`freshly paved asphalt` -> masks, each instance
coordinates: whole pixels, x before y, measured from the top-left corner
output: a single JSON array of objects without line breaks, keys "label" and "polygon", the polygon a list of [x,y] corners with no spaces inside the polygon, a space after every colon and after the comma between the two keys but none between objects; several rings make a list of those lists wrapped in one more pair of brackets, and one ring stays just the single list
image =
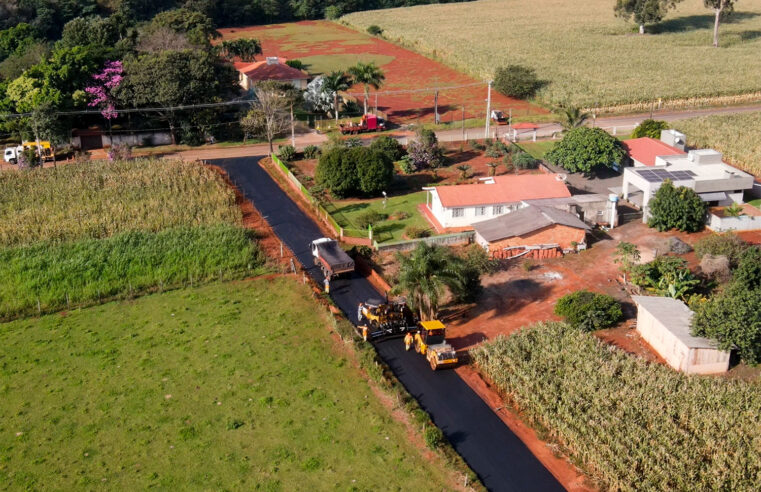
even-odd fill
[{"label": "freshly paved asphalt", "polygon": [[[551,491],[564,489],[552,475],[498,417],[490,407],[453,371],[432,372],[423,357],[413,352],[404,352],[401,340],[393,339],[375,345],[379,353],[407,389],[418,401],[489,490],[498,491]],[[257,163],[257,157],[216,160],[212,162],[226,170],[233,181],[269,223],[277,235],[308,269],[308,273],[321,285],[323,280],[320,270],[314,266],[309,248],[309,242],[323,236],[316,224],[300,210]],[[359,302],[380,296],[368,281],[355,273],[352,277],[331,281],[331,295],[336,303],[352,321],[356,319],[356,309]]]}]

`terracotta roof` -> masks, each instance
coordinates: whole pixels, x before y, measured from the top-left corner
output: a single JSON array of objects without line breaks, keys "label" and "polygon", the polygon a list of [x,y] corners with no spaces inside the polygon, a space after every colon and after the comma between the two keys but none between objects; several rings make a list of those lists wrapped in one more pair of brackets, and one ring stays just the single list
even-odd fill
[{"label": "terracotta roof", "polygon": [[659,140],[648,137],[641,137],[641,138],[625,140],[623,144],[632,159],[637,161],[647,166],[654,166],[656,157],[660,156],[683,155],[687,152],[671,146]]},{"label": "terracotta roof", "polygon": [[588,226],[576,216],[568,212],[550,207],[544,207],[529,205],[529,206],[501,216],[474,224],[473,226],[477,233],[487,241],[492,242],[511,237],[524,235],[539,230],[548,226],[557,224],[579,229],[589,230]]},{"label": "terracotta roof", "polygon": [[570,193],[564,182],[558,179],[556,174],[530,174],[528,175],[500,176],[493,178],[494,184],[480,183],[437,187],[435,191],[444,207],[456,207],[513,203],[525,200],[538,199],[571,197]]},{"label": "terracotta roof", "polygon": [[273,80],[305,80],[309,77],[302,71],[289,66],[285,64],[286,59],[282,58],[278,58],[278,63],[269,63],[265,60],[259,61],[236,68],[250,79],[254,81]]}]

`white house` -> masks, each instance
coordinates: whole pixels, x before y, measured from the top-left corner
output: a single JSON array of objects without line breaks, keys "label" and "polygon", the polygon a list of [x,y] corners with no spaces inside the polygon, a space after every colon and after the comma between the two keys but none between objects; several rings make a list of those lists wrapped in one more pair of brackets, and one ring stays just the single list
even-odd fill
[{"label": "white house", "polygon": [[298,89],[302,90],[306,89],[309,77],[305,72],[289,66],[286,63],[286,59],[277,57],[268,57],[264,60],[248,64],[242,63],[236,63],[235,66],[239,73],[239,84],[245,90],[252,90],[256,83],[261,81],[274,80],[285,83],[289,83]]},{"label": "white house", "polygon": [[423,188],[427,193],[426,206],[442,228],[467,228],[478,222],[502,215],[526,206],[524,201],[530,200],[572,197],[569,190],[558,174],[531,174],[522,175],[499,176],[487,179],[481,183]]}]

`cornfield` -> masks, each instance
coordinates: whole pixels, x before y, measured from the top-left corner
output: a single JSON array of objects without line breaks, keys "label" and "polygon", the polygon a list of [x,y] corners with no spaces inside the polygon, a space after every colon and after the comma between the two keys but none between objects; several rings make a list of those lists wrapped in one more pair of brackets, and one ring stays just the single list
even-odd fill
[{"label": "cornfield", "polygon": [[240,212],[236,206],[234,194],[215,172],[198,164],[175,161],[143,159],[117,162],[95,161],[22,172],[0,172],[0,246],[21,245],[43,240],[57,242],[87,238],[102,238],[130,230],[158,231],[167,228],[183,226],[211,225],[220,223],[239,224],[241,220]]},{"label": "cornfield", "polygon": [[728,162],[755,175],[761,175],[761,112],[752,112],[727,115],[706,116],[673,122],[673,126],[686,134],[688,142],[691,146],[701,148],[713,148],[722,152]]},{"label": "cornfield", "polygon": [[585,107],[601,107],[643,103],[648,110],[651,102],[698,98],[702,105],[707,99],[761,92],[761,59],[758,55],[761,44],[761,2],[754,0],[738,2],[732,18],[720,24],[720,49],[712,48],[713,12],[704,7],[702,0],[685,0],[666,16],[666,20],[656,27],[661,34],[637,35],[634,23],[627,23],[613,15],[613,0],[588,0],[583,3],[565,0],[538,0],[528,3],[517,0],[482,0],[474,2],[439,4],[352,13],[341,20],[362,31],[372,24],[380,26],[386,38],[484,80],[493,77],[495,68],[501,65],[520,64],[536,69],[538,77],[549,82],[538,93],[539,100],[548,103],[563,102]]},{"label": "cornfield", "polygon": [[682,375],[660,364],[646,362],[605,344],[592,335],[575,330],[562,323],[541,323],[509,337],[500,337],[472,351],[475,363],[537,426],[546,428],[550,438],[564,447],[571,457],[604,487],[614,490],[761,490],[761,385],[718,378]]},{"label": "cornfield", "polygon": [[263,254],[254,240],[252,231],[229,225],[186,227],[157,232],[133,231],[102,239],[85,239],[64,243],[40,242],[27,246],[0,248],[0,320],[20,316],[58,310],[144,292],[152,288],[165,289],[208,281],[235,278],[259,273],[265,262]]}]

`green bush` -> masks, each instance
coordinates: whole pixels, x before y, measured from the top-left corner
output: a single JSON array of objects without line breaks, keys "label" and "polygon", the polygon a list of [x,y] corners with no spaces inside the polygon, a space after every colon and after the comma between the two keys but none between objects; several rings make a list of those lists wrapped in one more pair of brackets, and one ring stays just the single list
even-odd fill
[{"label": "green bush", "polygon": [[442,431],[438,427],[434,426],[427,426],[424,432],[424,439],[427,445],[430,449],[434,450],[438,448],[445,443],[444,436]]},{"label": "green bush", "polygon": [[623,316],[620,303],[610,296],[591,292],[584,290],[580,290],[562,297],[557,302],[554,309],[555,314],[564,317],[569,324],[584,331],[592,331],[609,327],[615,325]]},{"label": "green bush", "polygon": [[414,173],[416,169],[414,164],[409,156],[407,155],[398,161],[398,164],[403,173],[408,174]]},{"label": "green bush", "polygon": [[686,232],[696,232],[702,229],[705,223],[707,206],[693,189],[682,186],[674,187],[670,180],[666,180],[658,190],[648,204],[650,215],[648,226],[656,229],[661,232],[674,229]]},{"label": "green bush", "polygon": [[374,140],[370,145],[370,149],[378,150],[384,153],[393,161],[398,161],[407,154],[403,146],[395,138],[385,135]]},{"label": "green bush", "polygon": [[357,215],[355,220],[355,224],[360,228],[365,229],[370,225],[374,226],[379,223],[387,219],[388,215],[384,213],[379,212],[375,210],[368,210]]},{"label": "green bush", "polygon": [[286,60],[285,64],[290,67],[294,68],[298,70],[303,70],[305,69],[305,65],[301,60],[295,59],[288,59],[290,60]]},{"label": "green bush", "polygon": [[664,121],[650,119],[646,119],[637,126],[632,133],[631,137],[634,138],[648,137],[656,139],[660,139],[661,131],[669,129],[668,123]]},{"label": "green bush", "polygon": [[285,163],[292,161],[296,155],[296,150],[293,146],[289,145],[282,145],[278,147],[278,153],[277,155],[279,159]]},{"label": "green bush", "polygon": [[598,168],[611,167],[615,164],[622,162],[626,154],[621,142],[601,128],[577,127],[567,132],[561,141],[554,145],[552,149],[545,154],[545,160],[562,167],[570,172],[580,172],[588,175]]},{"label": "green bush", "polygon": [[755,288],[750,290],[739,284],[734,285],[717,294],[708,301],[697,303],[695,307],[695,314],[692,321],[694,335],[715,339],[721,349],[730,350],[736,347],[742,360],[750,364],[756,364],[761,363],[761,289]]},{"label": "green bush", "polygon": [[313,145],[309,145],[304,148],[304,155],[306,159],[314,159],[318,158],[321,152],[320,148],[317,146]]},{"label": "green bush", "polygon": [[316,170],[316,177],[317,183],[329,189],[335,197],[357,196],[377,196],[391,184],[394,172],[393,163],[386,154],[380,151],[364,147],[353,147],[351,148],[334,148],[321,155]]},{"label": "green bush", "polygon": [[343,10],[340,6],[336,5],[330,5],[325,8],[324,13],[326,20],[335,20],[339,18],[343,15]]},{"label": "green bush", "polygon": [[367,27],[367,31],[369,34],[374,36],[378,36],[382,34],[383,30],[382,28],[374,24]]},{"label": "green bush", "polygon": [[701,239],[695,243],[694,248],[696,255],[700,259],[707,254],[715,256],[723,256],[727,257],[732,267],[737,265],[742,254],[748,248],[748,244],[733,232],[728,232],[722,234],[714,233]]},{"label": "green bush", "polygon": [[518,65],[509,65],[505,67],[501,67],[496,70],[493,85],[494,89],[507,96],[522,99],[533,97],[538,89],[541,87],[541,82],[538,78],[534,69]]},{"label": "green bush", "polygon": [[250,273],[264,264],[264,256],[255,242],[252,231],[232,226],[217,226],[169,229],[155,233],[136,231],[121,234],[105,239],[85,239],[67,243],[40,242],[32,245],[0,249],[0,317],[5,318],[17,315],[36,313],[38,299],[41,310],[48,311],[119,295],[138,292],[155,287],[168,287],[217,279],[222,275],[228,278]]},{"label": "green bush", "polygon": [[539,161],[532,156],[526,152],[519,152],[512,155],[512,161],[514,166],[518,169],[535,169],[539,166]]},{"label": "green bush", "polygon": [[473,150],[480,151],[484,151],[487,147],[486,145],[481,143],[476,140],[469,140],[468,142],[470,146]]},{"label": "green bush", "polygon": [[413,225],[410,225],[405,228],[404,233],[407,238],[411,239],[415,239],[422,238],[430,236],[430,230],[425,227]]},{"label": "green bush", "polygon": [[733,272],[733,276],[732,281],[734,286],[747,290],[759,289],[761,286],[761,250],[756,245],[745,250],[740,257],[737,267]]}]

